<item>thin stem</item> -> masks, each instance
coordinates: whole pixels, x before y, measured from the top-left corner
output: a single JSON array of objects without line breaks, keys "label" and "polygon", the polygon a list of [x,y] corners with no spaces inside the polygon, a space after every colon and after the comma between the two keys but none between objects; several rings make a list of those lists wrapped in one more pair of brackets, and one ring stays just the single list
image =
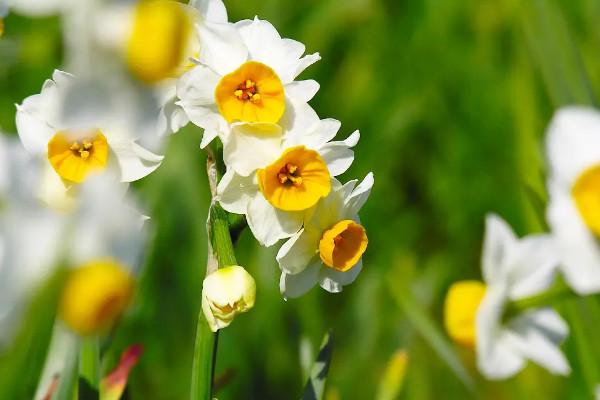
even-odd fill
[{"label": "thin stem", "polygon": [[510,302],[504,313],[504,320],[507,321],[514,317],[523,313],[528,310],[548,306],[561,299],[573,297],[578,297],[565,282],[560,278],[551,288],[546,291],[530,297]]},{"label": "thin stem", "polygon": [[229,228],[229,224],[227,214],[219,204],[213,203],[210,208],[210,239],[212,247],[218,261],[219,267],[226,267],[237,264],[234,251]]}]

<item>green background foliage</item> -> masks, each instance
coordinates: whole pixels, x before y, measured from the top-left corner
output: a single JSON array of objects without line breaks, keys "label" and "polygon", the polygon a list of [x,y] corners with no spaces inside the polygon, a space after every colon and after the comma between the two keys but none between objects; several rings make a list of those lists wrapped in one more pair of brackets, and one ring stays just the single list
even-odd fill
[{"label": "green background foliage", "polygon": [[[341,180],[360,179],[373,170],[376,184],[360,215],[370,237],[363,270],[356,282],[335,296],[316,287],[302,298],[283,301],[278,288],[279,272],[275,259],[277,248],[262,249],[247,230],[241,235],[236,248],[238,261],[257,279],[256,307],[219,334],[217,376],[229,376],[229,383],[215,394],[221,399],[284,399],[301,397],[310,365],[302,365],[308,351],[315,355],[325,331],[333,328],[334,350],[326,388],[326,399],[373,399],[389,358],[397,348],[407,348],[410,359],[401,399],[474,398],[587,398],[594,383],[588,364],[596,362],[597,326],[593,324],[595,298],[588,301],[589,314],[580,314],[581,307],[568,301],[557,305],[570,324],[577,323],[577,330],[563,346],[574,370],[570,378],[555,377],[533,364],[507,382],[487,382],[477,373],[473,351],[448,343],[442,328],[442,308],[446,289],[457,279],[481,279],[479,265],[484,217],[489,211],[500,214],[522,235],[543,230],[544,172],[543,135],[556,103],[548,93],[541,70],[556,59],[536,56],[530,45],[539,34],[526,35],[542,12],[525,12],[520,0],[351,0],[243,1],[225,0],[231,21],[258,16],[273,23],[282,35],[305,43],[308,53],[319,51],[323,59],[302,74],[301,79],[316,79],[322,87],[311,104],[321,117],[342,120],[341,140],[358,128],[363,136],[355,150],[355,162]],[[209,195],[205,174],[205,156],[199,148],[202,131],[191,125],[171,138],[164,163],[157,172],[133,185],[147,205],[155,234],[148,250],[135,301],[116,332],[105,345],[105,370],[113,368],[121,352],[132,343],[143,343],[146,351],[132,372],[128,394],[131,399],[188,399],[193,346],[206,260],[206,223]],[[0,127],[14,133],[14,105],[30,94],[38,93],[44,80],[61,64],[62,50],[59,19],[30,19],[10,14],[5,20],[5,35],[0,41]],[[600,88],[600,3],[592,0],[555,1],[545,1],[560,14],[595,92]],[[455,354],[475,381],[475,393],[468,390],[439,355],[445,350]],[[442,336],[442,352],[425,337],[432,332]],[[421,312],[434,323],[420,328],[416,317]],[[579,349],[574,337],[587,337],[590,348]],[[566,53],[555,49],[552,54],[559,58]]]}]

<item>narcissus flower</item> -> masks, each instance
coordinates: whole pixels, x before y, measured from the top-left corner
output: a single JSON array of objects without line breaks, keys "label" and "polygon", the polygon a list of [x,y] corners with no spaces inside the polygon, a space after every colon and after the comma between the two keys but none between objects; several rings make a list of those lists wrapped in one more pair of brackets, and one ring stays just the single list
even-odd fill
[{"label": "narcissus flower", "polygon": [[237,314],[247,312],[254,306],[256,287],[254,279],[243,267],[235,265],[219,269],[205,278],[203,283],[202,300],[202,308],[206,319],[212,331],[214,332],[229,325]]},{"label": "narcissus flower", "polygon": [[366,249],[368,242],[366,232],[358,217],[358,212],[368,198],[374,181],[372,172],[357,186],[355,180],[342,185],[335,180],[332,181],[333,187],[331,193],[318,203],[311,218],[305,221],[304,228],[291,237],[281,248],[277,255],[277,260],[282,271],[280,282],[280,290],[284,297],[289,298],[299,297],[317,284],[327,291],[334,293],[342,291],[343,287],[350,284],[355,280],[362,268],[362,255]]},{"label": "narcissus flower", "polygon": [[550,235],[531,235],[519,240],[505,222],[497,216],[491,215],[487,217],[482,260],[483,283],[475,281],[466,281],[455,283],[448,292],[444,310],[446,328],[450,337],[459,343],[476,349],[478,370],[488,379],[505,379],[514,375],[524,368],[528,359],[556,374],[567,375],[571,371],[568,363],[558,346],[568,336],[568,327],[562,318],[551,308],[540,308],[528,310],[515,316],[504,317],[508,302],[533,296],[547,290],[553,282],[558,262],[553,241]]},{"label": "narcissus flower", "polygon": [[315,94],[319,86],[314,80],[295,81],[296,77],[306,68],[321,58],[317,53],[302,57],[305,50],[304,44],[290,39],[282,39],[276,29],[268,22],[256,18],[252,20],[243,20],[235,24],[225,23],[204,24],[198,27],[200,48],[196,61],[196,66],[182,76],[179,82],[177,92],[181,104],[193,123],[205,129],[201,147],[205,146],[219,134],[228,132],[228,124],[235,122],[266,123],[278,123],[289,105],[289,100],[308,102]]},{"label": "narcissus flower", "polygon": [[59,314],[64,322],[72,329],[81,335],[91,335],[105,332],[112,326],[125,310],[132,296],[133,284],[133,279],[125,270],[118,261],[111,259],[104,259],[90,262],[73,270],[68,277],[62,292],[59,308]]},{"label": "narcissus flower", "polygon": [[600,292],[600,247],[598,243],[600,236],[600,112],[596,109],[581,107],[567,107],[559,110],[553,118],[547,131],[546,144],[547,157],[549,166],[547,219],[554,235],[561,260],[561,267],[567,283],[579,294],[590,294]]},{"label": "narcissus flower", "polygon": [[97,119],[87,113],[79,118],[73,113],[67,113],[64,107],[66,102],[65,93],[78,82],[74,76],[61,71],[54,71],[53,80],[46,81],[40,94],[28,97],[18,108],[16,120],[19,135],[24,146],[31,153],[47,160],[46,166],[55,172],[44,175],[49,181],[53,180],[65,190],[86,180],[91,174],[106,172],[120,182],[131,182],[146,176],[159,166],[163,157],[152,153],[135,141],[144,137],[144,132],[132,131],[135,127],[122,112],[98,111]]},{"label": "narcissus flower", "polygon": [[246,215],[249,226],[257,240],[266,247],[272,245],[282,238],[290,237],[301,228],[306,213],[331,191],[331,178],[345,172],[352,162],[354,156],[351,148],[358,142],[359,136],[358,130],[344,141],[330,142],[337,132],[340,126],[339,122],[334,120],[320,120],[309,107],[305,105],[304,110],[310,110],[314,115],[309,112],[301,112],[302,107],[297,107],[298,114],[285,123],[283,133],[278,125],[258,123],[252,124],[234,124],[230,134],[231,138],[224,148],[224,159],[228,169],[218,186],[218,200],[226,211]]}]

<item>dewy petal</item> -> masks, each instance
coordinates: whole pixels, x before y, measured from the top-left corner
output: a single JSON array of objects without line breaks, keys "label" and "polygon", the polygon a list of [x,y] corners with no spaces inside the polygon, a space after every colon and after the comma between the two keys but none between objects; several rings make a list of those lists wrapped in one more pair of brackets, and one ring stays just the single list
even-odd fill
[{"label": "dewy petal", "polygon": [[158,168],[162,161],[163,157],[150,152],[133,141],[109,141],[109,146],[116,158],[120,168],[120,178],[122,182],[131,182],[143,178]]},{"label": "dewy petal", "polygon": [[243,176],[248,176],[259,168],[263,168],[277,158],[281,154],[282,134],[281,129],[277,124],[263,123],[250,123],[242,124],[238,123],[233,125],[223,146],[223,156],[225,164]]},{"label": "dewy petal", "polygon": [[249,227],[255,237],[263,246],[268,247],[274,244],[281,239],[290,237],[301,229],[303,220],[303,212],[298,212],[284,211],[277,209],[267,202],[263,195],[258,195],[250,203],[246,212]]},{"label": "dewy petal", "polygon": [[554,281],[556,270],[558,266],[558,257],[555,244],[552,236],[545,234],[537,234],[528,236],[520,240],[516,246],[515,253],[508,272],[509,286],[509,297],[513,300],[532,296],[548,289]]},{"label": "dewy petal", "polygon": [[280,291],[285,299],[292,298],[296,298],[301,296],[307,292],[318,283],[318,274],[323,265],[321,261],[318,257],[315,257],[309,265],[300,273],[294,275],[290,275],[284,272],[283,271],[280,280]]},{"label": "dewy petal", "polygon": [[297,274],[304,270],[308,265],[310,261],[318,251],[319,233],[313,229],[302,229],[294,235],[281,246],[276,258],[282,271],[289,274]]},{"label": "dewy petal", "polygon": [[233,24],[225,22],[219,23],[206,20],[201,24],[197,26],[200,43],[200,49],[197,59],[203,64],[209,67],[221,76],[228,74],[237,68],[248,59],[248,50],[242,38]]},{"label": "dewy petal", "polygon": [[206,20],[209,21],[223,23],[227,22],[228,18],[226,8],[222,0],[191,0],[189,5],[199,10]]},{"label": "dewy petal", "polygon": [[507,273],[506,269],[510,262],[509,257],[517,242],[517,238],[508,224],[501,218],[495,214],[488,214],[486,217],[485,232],[482,255],[482,272],[484,280],[488,285],[499,280]]},{"label": "dewy petal", "polygon": [[577,293],[583,295],[597,293],[600,289],[600,247],[594,234],[588,229],[580,215],[569,192],[565,192],[563,188],[550,184],[548,189],[549,195],[549,202],[547,208],[547,219],[553,233],[561,261],[560,267],[568,284]]},{"label": "dewy petal", "polygon": [[244,177],[236,173],[231,169],[224,174],[217,187],[218,198],[217,199],[221,205],[226,211],[238,214],[246,214],[249,205],[252,201],[260,192],[258,185],[254,180],[255,175]]},{"label": "dewy petal", "polygon": [[303,102],[308,102],[315,96],[318,91],[320,87],[319,83],[314,80],[303,80],[301,81],[294,81],[287,84],[284,87],[286,95],[291,98]]},{"label": "dewy petal", "polygon": [[370,194],[371,189],[374,183],[374,177],[371,171],[356,188],[352,192],[349,197],[344,199],[344,207],[342,212],[343,216],[347,218],[351,218],[355,216],[362,207],[367,200]]},{"label": "dewy petal", "polygon": [[331,176],[337,176],[345,172],[351,165],[354,159],[354,152],[350,149],[357,144],[360,136],[358,131],[356,131],[349,137],[343,141],[332,142],[328,143],[319,150],[321,156],[328,166]]},{"label": "dewy petal", "polygon": [[329,268],[326,267],[320,268],[318,276],[319,278],[319,283],[322,288],[332,293],[337,293],[342,291],[344,286],[351,284],[355,280],[362,269],[363,263],[362,258],[351,268],[344,272]]},{"label": "dewy petal", "polygon": [[556,181],[570,189],[575,180],[585,170],[591,166],[600,163],[600,112],[590,107],[571,106],[559,109],[554,116],[547,131],[546,144],[546,150],[550,168],[550,180]]}]

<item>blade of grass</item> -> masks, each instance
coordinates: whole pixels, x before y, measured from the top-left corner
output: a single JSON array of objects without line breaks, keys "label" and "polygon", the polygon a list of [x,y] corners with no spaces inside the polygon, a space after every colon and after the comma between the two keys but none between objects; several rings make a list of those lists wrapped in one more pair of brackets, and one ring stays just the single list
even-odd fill
[{"label": "blade of grass", "polygon": [[302,398],[304,400],[321,400],[323,397],[326,380],[330,364],[333,348],[332,331],[330,330],[324,337],[317,357],[311,369],[310,376],[305,388]]},{"label": "blade of grass", "polygon": [[476,388],[473,380],[452,348],[451,343],[446,339],[441,330],[414,297],[410,290],[406,287],[399,288],[395,282],[399,281],[395,279],[389,279],[388,284],[389,290],[396,302],[397,306],[403,310],[406,316],[413,326],[459,379],[468,390],[475,395],[477,394]]},{"label": "blade of grass", "polygon": [[29,399],[33,398],[42,372],[49,348],[60,293],[66,274],[65,268],[58,268],[29,306],[19,334],[8,351],[0,357],[0,399]]}]

